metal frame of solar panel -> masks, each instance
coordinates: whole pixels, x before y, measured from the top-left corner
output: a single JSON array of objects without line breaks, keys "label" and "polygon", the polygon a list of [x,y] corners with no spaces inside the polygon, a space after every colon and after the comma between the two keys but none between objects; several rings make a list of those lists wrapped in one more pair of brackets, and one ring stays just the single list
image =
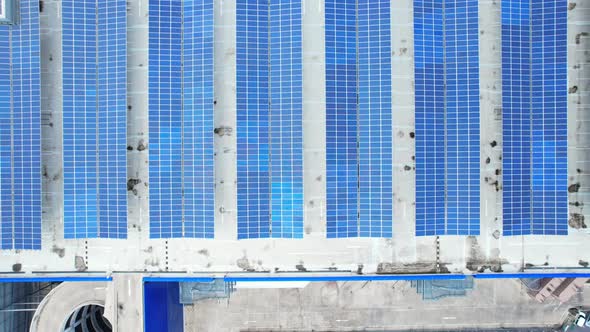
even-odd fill
[{"label": "metal frame of solar panel", "polygon": [[327,238],[352,237],[392,237],[392,115],[391,92],[391,52],[390,1],[380,0],[349,0],[343,1],[327,0],[325,4],[326,40],[326,145],[327,189]]},{"label": "metal frame of solar panel", "polygon": [[238,210],[238,239],[255,238],[301,238],[303,234],[303,155],[302,132],[302,12],[301,1],[279,0],[238,0],[236,4],[237,88],[237,164],[238,186],[237,196]]},{"label": "metal frame of solar panel", "polygon": [[503,166],[503,235],[568,235],[567,170],[567,1],[517,0],[502,0],[502,50]]},{"label": "metal frame of solar panel", "polygon": [[215,196],[213,130],[214,102],[213,71],[213,1],[179,0],[175,1],[151,0],[149,6],[149,127],[150,148],[149,165],[150,189],[150,238],[214,238],[214,203]]},{"label": "metal frame of solar panel", "polygon": [[478,5],[477,0],[415,0],[414,5],[415,77],[416,83],[415,93],[416,153],[416,235],[478,235],[480,214],[479,131]]},{"label": "metal frame of solar panel", "polygon": [[16,0],[0,0],[0,24],[13,24],[16,14],[16,9],[15,11],[16,4]]},{"label": "metal frame of solar panel", "polygon": [[1,236],[0,249],[41,249],[41,162],[40,139],[40,49],[38,1],[20,0],[19,5],[20,18],[11,25],[0,25],[0,67],[0,230]]},{"label": "metal frame of solar panel", "polygon": [[95,0],[66,0],[62,2],[63,100],[63,151],[64,173],[64,238],[127,238],[126,142],[126,87],[127,83],[126,38],[126,0],[105,1]]}]

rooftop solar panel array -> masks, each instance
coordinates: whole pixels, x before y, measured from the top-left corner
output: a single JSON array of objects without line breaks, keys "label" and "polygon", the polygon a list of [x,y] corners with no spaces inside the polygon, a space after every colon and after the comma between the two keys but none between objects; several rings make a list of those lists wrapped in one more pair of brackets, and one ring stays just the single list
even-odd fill
[{"label": "rooftop solar panel array", "polygon": [[237,51],[237,154],[238,190],[237,194],[238,208],[238,239],[275,237],[282,238],[301,238],[303,234],[303,199],[302,112],[301,1],[275,0],[238,0],[236,5],[237,31],[236,39]]},{"label": "rooftop solar panel array", "polygon": [[416,235],[479,235],[480,204],[479,187],[479,88],[478,45],[478,3],[474,0],[415,0],[414,6],[415,77],[416,127]]},{"label": "rooftop solar panel array", "polygon": [[327,0],[325,4],[326,36],[326,84],[327,200],[327,234],[328,238],[345,237],[392,237],[392,136],[390,14],[390,1],[378,0],[351,0],[341,1]]},{"label": "rooftop solar panel array", "polygon": [[503,120],[503,235],[524,235],[528,234],[551,235],[567,235],[567,44],[567,1],[517,0],[502,0],[502,54]]},{"label": "rooftop solar panel array", "polygon": [[1,236],[0,249],[41,249],[41,164],[40,141],[40,99],[39,16],[38,1],[22,0],[19,3],[19,20],[13,25],[0,25],[0,89],[0,230]]},{"label": "rooftop solar panel array", "polygon": [[214,238],[214,210],[213,129],[213,0],[201,1],[164,1],[152,0],[149,6],[149,128],[150,147],[149,166],[150,190],[150,238],[175,238],[179,237]]},{"label": "rooftop solar panel array", "polygon": [[126,1],[68,0],[62,2],[63,56],[63,150],[64,172],[64,238],[127,238],[126,147],[126,80]]}]

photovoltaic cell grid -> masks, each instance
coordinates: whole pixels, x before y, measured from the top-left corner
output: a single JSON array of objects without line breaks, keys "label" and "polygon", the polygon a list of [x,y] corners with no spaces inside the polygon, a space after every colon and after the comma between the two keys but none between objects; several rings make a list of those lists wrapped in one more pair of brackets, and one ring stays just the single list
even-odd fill
[{"label": "photovoltaic cell grid", "polygon": [[416,0],[414,5],[415,69],[416,86],[415,90],[416,154],[416,235],[479,235],[480,198],[479,191],[479,90],[478,45],[478,5],[476,0]]},{"label": "photovoltaic cell grid", "polygon": [[126,147],[126,2],[121,0],[107,2],[94,0],[70,0],[62,2],[63,56],[63,129],[64,193],[64,238],[127,238]]},{"label": "photovoltaic cell grid", "polygon": [[303,206],[302,105],[301,1],[269,0],[252,1],[240,0],[236,4],[237,16],[237,96],[238,196],[238,238],[301,238],[303,234]]},{"label": "photovoltaic cell grid", "polygon": [[237,101],[237,176],[237,206],[238,238],[265,238],[270,237],[270,136],[269,122],[270,118],[269,73],[269,6],[268,1],[259,1],[239,0],[236,4],[236,23]]},{"label": "photovoltaic cell grid", "polygon": [[270,57],[270,79],[269,83],[270,101],[270,139],[271,193],[271,232],[273,238],[302,238],[303,234],[303,155],[302,110],[302,14],[301,1],[283,0],[271,0],[269,13],[270,25],[269,53]]},{"label": "photovoltaic cell grid", "polygon": [[358,216],[358,157],[357,142],[358,138],[357,75],[357,21],[356,0],[325,0],[325,55],[326,77],[326,174],[327,216],[327,237],[355,237],[359,235]]},{"label": "photovoltaic cell grid", "polygon": [[445,31],[445,80],[446,94],[445,98],[446,148],[446,230],[444,234],[453,235],[479,235],[480,203],[480,171],[479,158],[480,154],[479,111],[479,66],[478,43],[478,0],[467,0],[452,1],[446,0],[444,9],[445,15],[444,23]]},{"label": "photovoltaic cell grid", "polygon": [[415,0],[414,5],[415,86],[416,174],[416,235],[427,235],[444,234],[445,228],[445,121],[445,94],[444,90],[445,78],[444,53],[443,0],[434,1],[430,0]]},{"label": "photovoltaic cell grid", "polygon": [[214,238],[214,222],[213,115],[213,1],[186,1],[150,1],[149,14],[149,114],[150,155],[149,160],[150,182],[150,238],[176,238],[181,237]]},{"label": "photovoltaic cell grid", "polygon": [[359,154],[358,158],[359,168],[359,237],[392,237],[393,192],[392,185],[392,118],[391,85],[391,52],[390,1],[386,0],[357,1],[357,13],[358,91],[358,138]]},{"label": "photovoltaic cell grid", "polygon": [[214,128],[213,51],[214,10],[213,1],[191,0],[183,0],[183,143],[183,147],[184,237],[205,238],[213,238],[214,232],[214,192],[215,188],[214,175],[214,161],[213,132]]},{"label": "photovoltaic cell grid", "polygon": [[502,5],[502,74],[503,96],[503,225],[504,235],[524,235],[528,234],[551,235],[567,235],[567,61],[567,26],[566,1],[547,1],[533,0],[525,1],[503,0]]},{"label": "photovoltaic cell grid", "polygon": [[0,100],[0,231],[2,235],[0,249],[41,249],[41,199],[40,158],[40,78],[39,39],[39,10],[37,1],[21,0],[19,8],[20,18],[17,24],[0,26]]},{"label": "photovoltaic cell grid", "polygon": [[327,234],[328,238],[347,237],[392,237],[392,136],[391,89],[390,1],[381,0],[357,1],[353,0],[339,1],[329,0],[325,2],[326,42],[326,102],[327,214]]}]

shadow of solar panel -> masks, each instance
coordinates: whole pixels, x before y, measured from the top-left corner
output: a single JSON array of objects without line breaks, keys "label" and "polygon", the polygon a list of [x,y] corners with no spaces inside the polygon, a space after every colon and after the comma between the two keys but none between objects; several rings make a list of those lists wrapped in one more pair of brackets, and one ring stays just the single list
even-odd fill
[{"label": "shadow of solar panel", "polygon": [[567,22],[567,1],[513,0],[502,0],[502,79],[503,93],[502,97],[503,113],[503,235],[567,235],[567,86]]},{"label": "shadow of solar panel", "polygon": [[7,26],[0,26],[0,104],[0,217],[1,249],[41,249],[41,181],[40,177],[41,165],[40,140],[40,93],[39,22],[38,1],[20,0],[19,5],[20,18],[18,24]]},{"label": "shadow of solar panel", "polygon": [[473,0],[426,0],[414,2],[415,83],[416,167],[416,236],[439,235],[478,235],[480,211],[479,176],[479,108],[478,3]]},{"label": "shadow of solar panel", "polygon": [[150,238],[214,238],[214,209],[213,128],[213,0],[207,1],[150,1],[149,14],[149,126],[150,148],[149,164],[150,190]]},{"label": "shadow of solar panel", "polygon": [[122,0],[111,1],[83,0],[70,0],[62,2],[63,102],[63,151],[64,173],[64,238],[127,238],[126,141],[126,71],[126,2]]}]

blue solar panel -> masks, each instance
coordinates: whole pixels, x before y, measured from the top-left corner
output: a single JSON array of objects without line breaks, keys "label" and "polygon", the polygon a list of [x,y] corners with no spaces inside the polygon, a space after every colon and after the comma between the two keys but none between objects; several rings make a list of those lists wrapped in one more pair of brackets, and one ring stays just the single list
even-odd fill
[{"label": "blue solar panel", "polygon": [[183,0],[183,140],[183,188],[184,236],[198,238],[213,238],[214,232],[214,212],[215,196],[213,136],[214,124],[213,65],[213,50],[214,12],[213,1],[207,1],[195,0],[191,1]]},{"label": "blue solar panel", "polygon": [[0,26],[0,67],[0,197],[1,217],[0,228],[2,236],[0,249],[41,249],[41,232],[40,125],[40,71],[39,48],[39,10],[37,1],[21,0],[19,7],[19,21],[13,26]]},{"label": "blue solar panel", "polygon": [[478,45],[478,3],[474,0],[416,0],[414,6],[415,73],[416,84],[415,93],[416,111],[415,115],[416,129],[416,235],[479,235],[480,200],[479,189],[479,90]]},{"label": "blue solar panel", "polygon": [[392,146],[391,63],[390,1],[379,0],[357,1],[338,1],[330,0],[325,2],[326,38],[326,85],[327,197],[327,237],[390,237],[392,233]]},{"label": "blue solar panel", "polygon": [[446,150],[446,230],[444,234],[453,235],[479,235],[480,201],[480,174],[479,153],[480,149],[479,118],[479,66],[478,43],[478,0],[463,1],[445,0],[445,80],[446,94],[445,98]]},{"label": "blue solar panel", "polygon": [[503,97],[503,225],[504,235],[524,235],[528,234],[567,235],[567,91],[567,2],[563,0],[555,1],[529,0],[503,0],[502,5],[502,75]]},{"label": "blue solar panel", "polygon": [[271,214],[271,229],[272,237],[279,238],[303,238],[303,164],[302,111],[302,14],[301,1],[283,0],[271,0],[269,13],[270,25],[269,53],[270,57],[270,74],[269,87],[271,108],[270,113]]},{"label": "blue solar panel", "polygon": [[358,116],[359,176],[359,237],[392,237],[392,232],[393,194],[392,183],[392,112],[391,89],[391,57],[390,0],[370,0],[357,3],[357,18],[358,86]]},{"label": "blue solar panel", "polygon": [[325,0],[325,54],[326,76],[326,161],[327,237],[355,237],[359,235],[358,186],[358,152],[357,148],[358,132],[357,79],[358,66],[357,59],[357,38],[356,27],[357,21],[356,0]]},{"label": "blue solar panel", "polygon": [[122,0],[104,2],[97,0],[67,0],[62,3],[63,55],[63,124],[64,198],[64,238],[127,238],[126,143],[126,2]]},{"label": "blue solar panel", "polygon": [[213,121],[213,1],[180,1],[150,1],[149,16],[149,124],[150,150],[149,162],[150,182],[150,238],[174,238],[181,237],[214,238],[214,216]]},{"label": "blue solar panel", "polygon": [[237,94],[238,194],[238,239],[267,237],[300,238],[303,234],[303,205],[302,110],[301,1],[274,0],[268,1],[257,1],[239,0],[236,5],[237,29],[236,39],[237,51]]}]

